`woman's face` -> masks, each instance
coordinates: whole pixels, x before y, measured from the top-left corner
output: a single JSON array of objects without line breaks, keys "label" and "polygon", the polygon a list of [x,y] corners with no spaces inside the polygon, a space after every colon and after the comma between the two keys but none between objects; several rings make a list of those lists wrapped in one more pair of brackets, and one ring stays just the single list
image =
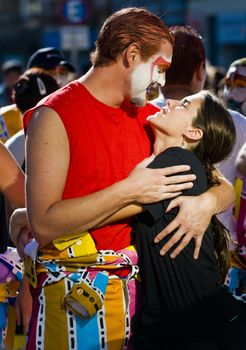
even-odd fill
[{"label": "woman's face", "polygon": [[147,119],[152,128],[161,131],[163,134],[175,137],[182,137],[187,130],[193,128],[192,125],[193,120],[197,115],[198,110],[200,107],[204,97],[201,93],[197,93],[197,94],[189,96],[180,101],[178,100],[167,100],[166,106],[161,110],[154,115],[149,116]]}]

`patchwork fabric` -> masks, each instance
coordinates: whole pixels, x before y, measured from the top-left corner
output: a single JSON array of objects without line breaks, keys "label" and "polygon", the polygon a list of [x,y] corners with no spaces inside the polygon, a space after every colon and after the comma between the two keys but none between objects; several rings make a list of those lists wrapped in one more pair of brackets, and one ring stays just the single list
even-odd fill
[{"label": "patchwork fabric", "polygon": [[117,252],[111,250],[97,251],[94,242],[89,233],[85,233],[78,235],[73,235],[70,240],[57,240],[45,247],[40,248],[36,260],[28,259],[25,263],[25,268],[28,272],[28,277],[33,286],[32,291],[34,303],[29,333],[27,350],[47,350],[56,348],[60,350],[79,349],[107,349],[112,350],[127,349],[130,332],[130,321],[137,308],[136,299],[141,303],[141,298],[136,298],[136,293],[140,294],[141,285],[135,278],[138,272],[136,251],[133,246],[121,250]]},{"label": "patchwork fabric", "polygon": [[[15,248],[8,247],[5,253],[0,255],[0,348],[5,345],[5,338],[13,339],[15,330],[15,318],[13,323],[12,317],[16,315],[9,311],[15,303],[16,298],[19,287],[20,282],[22,278],[22,264],[19,256]],[[8,320],[7,315],[12,315]]]}]

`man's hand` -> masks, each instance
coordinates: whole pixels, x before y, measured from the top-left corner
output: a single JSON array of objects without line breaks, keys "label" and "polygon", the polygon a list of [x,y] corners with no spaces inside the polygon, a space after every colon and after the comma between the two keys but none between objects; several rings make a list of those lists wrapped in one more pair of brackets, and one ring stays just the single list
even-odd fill
[{"label": "man's hand", "polygon": [[161,249],[160,254],[163,255],[168,252],[173,245],[180,241],[180,243],[172,253],[170,256],[174,258],[185,248],[193,237],[195,240],[195,248],[193,257],[197,259],[199,254],[202,241],[205,232],[211,220],[211,218],[214,213],[213,205],[207,200],[206,193],[198,196],[181,196],[171,201],[167,209],[167,212],[175,207],[179,206],[179,212],[175,219],[161,232],[155,237],[155,243],[159,242],[170,233],[177,229],[177,231]]},{"label": "man's hand", "polygon": [[137,165],[125,180],[126,181],[125,185],[131,190],[131,193],[134,197],[134,201],[140,204],[152,203],[167,199],[173,198],[181,194],[183,190],[191,188],[193,186],[193,182],[196,178],[196,176],[192,174],[176,175],[175,174],[189,170],[190,170],[190,167],[186,165],[173,166],[169,167],[156,169],[146,168],[147,165],[153,160],[153,156],[145,159]]}]

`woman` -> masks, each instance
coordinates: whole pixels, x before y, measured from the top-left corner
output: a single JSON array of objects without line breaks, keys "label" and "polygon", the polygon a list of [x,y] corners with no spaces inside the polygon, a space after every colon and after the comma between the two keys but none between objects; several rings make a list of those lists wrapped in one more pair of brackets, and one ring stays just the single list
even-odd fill
[{"label": "woman", "polygon": [[[179,210],[173,205],[169,207],[170,199],[158,203],[141,206],[130,206],[120,211],[104,223],[122,219],[127,216],[141,213],[138,217],[136,223],[136,238],[139,260],[140,276],[143,282],[145,298],[145,305],[139,313],[134,316],[132,343],[136,349],[200,349],[241,349],[245,346],[246,338],[246,305],[232,296],[223,283],[228,270],[229,259],[227,245],[227,231],[219,221],[214,216],[205,234],[202,244],[199,258],[195,261],[192,256],[194,247],[194,241],[190,242],[186,247],[176,258],[172,259],[172,249],[170,253],[160,252],[161,248],[170,238],[156,239],[157,234],[165,228],[174,218]],[[188,97],[182,101],[168,100],[167,105],[163,110],[149,117],[148,121],[152,128],[155,135],[154,152],[156,157],[149,167],[156,168],[181,164],[187,164],[191,166],[191,170],[196,176],[194,186],[190,189],[183,191],[183,195],[192,196],[201,194],[213,185],[219,184],[219,179],[213,175],[214,164],[226,158],[230,153],[235,141],[235,127],[230,115],[220,101],[209,93],[204,91]]]}]

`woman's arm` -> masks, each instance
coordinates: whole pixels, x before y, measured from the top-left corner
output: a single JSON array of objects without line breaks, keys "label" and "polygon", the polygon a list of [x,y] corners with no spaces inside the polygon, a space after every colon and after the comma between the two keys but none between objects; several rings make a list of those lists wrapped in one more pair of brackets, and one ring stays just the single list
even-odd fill
[{"label": "woman's arm", "polygon": [[184,189],[192,186],[193,175],[166,176],[187,170],[187,166],[170,167],[163,169],[155,169],[139,168],[132,172],[127,178],[99,191],[86,196],[66,200],[62,200],[62,196],[65,185],[70,158],[70,152],[68,138],[64,125],[55,111],[46,107],[42,107],[36,110],[29,123],[27,134],[27,156],[26,160],[27,172],[26,190],[28,219],[32,233],[40,244],[46,244],[52,240],[72,232],[84,231],[94,227],[100,222],[124,207],[133,203],[146,203],[158,201],[167,198],[171,198]]},{"label": "woman's arm", "polygon": [[0,176],[0,190],[8,201],[13,209],[16,208],[25,206],[24,183],[24,175],[22,171],[11,154],[4,145],[0,142],[0,157],[1,161]]}]

